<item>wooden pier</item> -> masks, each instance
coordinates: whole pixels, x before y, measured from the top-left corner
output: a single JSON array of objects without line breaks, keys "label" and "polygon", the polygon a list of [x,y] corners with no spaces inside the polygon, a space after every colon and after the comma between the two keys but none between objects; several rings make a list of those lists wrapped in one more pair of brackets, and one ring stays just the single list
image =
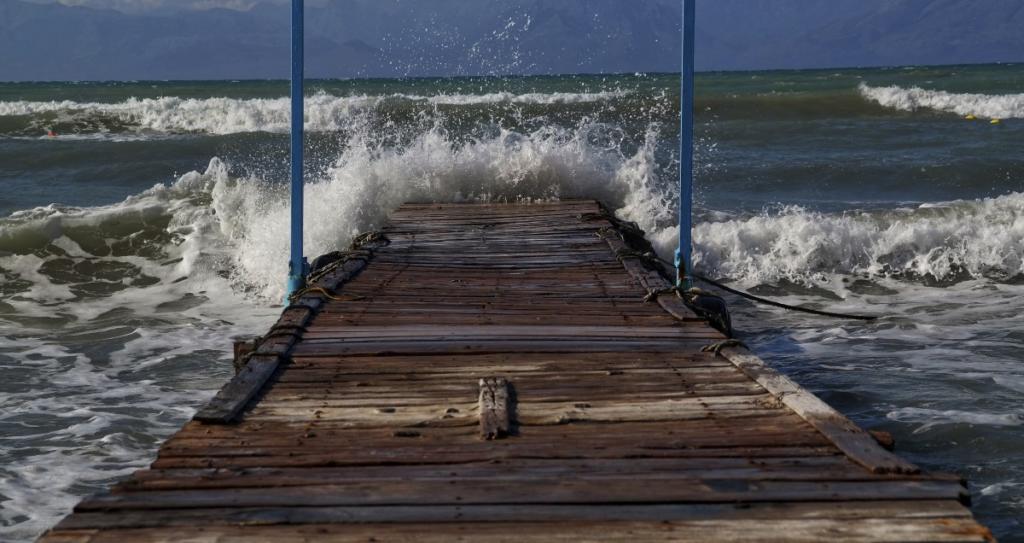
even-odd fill
[{"label": "wooden pier", "polygon": [[233,381],[161,448],[154,463],[103,495],[88,498],[42,539],[47,542],[436,541],[991,541],[991,535],[970,516],[967,491],[958,477],[925,472],[882,448],[869,434],[740,347],[726,347],[717,354],[700,350],[726,338],[664,289],[670,285],[654,267],[636,231],[613,220],[593,201],[526,205],[406,205],[393,215],[390,225],[315,274],[312,285],[269,332]]}]

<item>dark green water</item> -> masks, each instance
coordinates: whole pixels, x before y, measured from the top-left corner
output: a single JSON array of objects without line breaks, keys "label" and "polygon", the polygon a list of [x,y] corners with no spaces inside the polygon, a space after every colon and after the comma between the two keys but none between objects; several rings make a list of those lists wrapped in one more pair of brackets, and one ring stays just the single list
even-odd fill
[{"label": "dark green water", "polygon": [[[959,472],[970,480],[976,513],[1005,541],[1019,540],[1024,509],[1024,333],[1021,328],[1024,290],[1024,67],[1003,65],[827,71],[700,74],[697,92],[697,259],[704,272],[791,303],[887,316],[874,324],[826,321],[733,302],[736,324],[757,352],[863,425],[894,432],[900,452],[928,469]],[[275,316],[285,277],[288,101],[285,82],[122,82],[0,85],[0,344],[0,539],[29,540],[69,510],[78,498],[149,462],[160,440],[177,428],[230,375],[228,336],[263,331]],[[381,224],[402,201],[508,200],[599,197],[639,224],[667,256],[675,243],[679,79],[669,74],[311,82],[307,101],[307,245],[311,256],[345,246],[354,234]]]}]

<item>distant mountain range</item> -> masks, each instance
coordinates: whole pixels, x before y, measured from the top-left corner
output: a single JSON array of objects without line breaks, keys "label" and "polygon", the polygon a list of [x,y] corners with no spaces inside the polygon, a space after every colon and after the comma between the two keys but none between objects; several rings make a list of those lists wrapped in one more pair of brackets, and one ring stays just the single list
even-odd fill
[{"label": "distant mountain range", "polygon": [[[404,76],[679,71],[679,0],[326,0],[307,8],[307,73],[309,77],[383,77]],[[968,63],[1024,61],[1024,0],[698,0],[698,70],[719,70]],[[289,13],[286,4],[259,2],[247,10],[165,10],[128,13],[106,9],[0,0],[0,80],[218,79],[285,78],[288,74]]]}]

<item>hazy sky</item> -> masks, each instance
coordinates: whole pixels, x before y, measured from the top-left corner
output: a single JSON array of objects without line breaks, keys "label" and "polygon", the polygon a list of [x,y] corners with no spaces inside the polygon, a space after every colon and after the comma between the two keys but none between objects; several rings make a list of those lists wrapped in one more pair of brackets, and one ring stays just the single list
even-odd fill
[{"label": "hazy sky", "polygon": [[[60,3],[66,5],[77,5],[98,8],[107,8],[132,13],[164,9],[200,9],[223,8],[244,10],[259,2],[274,3],[287,3],[291,0],[28,0],[38,3]],[[306,4],[312,6],[321,5],[327,0],[306,0]]]},{"label": "hazy sky", "polygon": [[[581,73],[664,72],[679,70],[681,0],[307,0],[307,73],[312,77],[370,77]],[[13,0],[0,0],[0,80],[205,79],[277,78],[288,76],[289,20],[286,0],[31,0],[32,5]],[[726,70],[1024,62],[1024,0],[698,0],[696,67],[700,70]],[[61,36],[56,40],[40,40],[39,36]],[[63,7],[58,4],[117,10]]]}]

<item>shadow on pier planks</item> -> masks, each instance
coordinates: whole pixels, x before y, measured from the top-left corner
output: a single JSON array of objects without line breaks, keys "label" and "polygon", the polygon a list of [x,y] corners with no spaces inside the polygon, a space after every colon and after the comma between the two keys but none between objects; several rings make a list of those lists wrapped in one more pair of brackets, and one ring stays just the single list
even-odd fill
[{"label": "shadow on pier planks", "polygon": [[986,541],[991,536],[971,518],[965,487],[957,477],[926,473],[880,447],[866,432],[741,348],[726,348],[719,356],[700,352],[702,346],[725,339],[671,295],[644,304],[644,295],[670,285],[646,266],[635,237],[612,224],[594,201],[527,205],[406,205],[395,213],[388,228],[317,275],[313,290],[287,309],[242,370],[197,417],[163,445],[155,462],[103,495],[87,499],[42,539],[47,542],[156,541],[429,541],[478,540],[867,541]]}]

